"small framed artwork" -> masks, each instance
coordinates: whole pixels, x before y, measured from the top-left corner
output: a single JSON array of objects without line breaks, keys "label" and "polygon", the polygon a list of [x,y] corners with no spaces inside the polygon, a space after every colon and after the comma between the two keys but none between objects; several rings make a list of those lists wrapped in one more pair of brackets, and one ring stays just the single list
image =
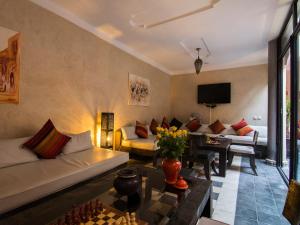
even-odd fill
[{"label": "small framed artwork", "polygon": [[129,99],[128,103],[129,105],[148,106],[150,105],[150,83],[149,79],[146,79],[142,77],[133,74],[129,74]]},{"label": "small framed artwork", "polygon": [[20,34],[18,33],[2,27],[0,27],[0,33],[5,35],[3,43],[0,43],[0,103],[19,103],[19,88],[20,66]]}]

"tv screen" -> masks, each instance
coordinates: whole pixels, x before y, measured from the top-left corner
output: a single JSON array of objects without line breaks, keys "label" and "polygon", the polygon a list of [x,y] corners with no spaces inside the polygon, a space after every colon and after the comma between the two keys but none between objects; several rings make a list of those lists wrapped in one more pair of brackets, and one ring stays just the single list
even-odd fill
[{"label": "tv screen", "polygon": [[231,101],[231,84],[229,83],[218,83],[216,84],[198,85],[198,103],[201,104],[219,104],[230,103]]}]

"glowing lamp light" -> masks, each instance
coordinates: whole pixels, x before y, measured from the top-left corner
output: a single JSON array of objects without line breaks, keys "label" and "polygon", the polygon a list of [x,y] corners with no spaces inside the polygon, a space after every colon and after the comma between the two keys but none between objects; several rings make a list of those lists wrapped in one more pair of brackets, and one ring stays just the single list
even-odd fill
[{"label": "glowing lamp light", "polygon": [[101,138],[101,147],[104,148],[113,148],[113,143],[114,125],[114,113],[104,112],[102,113],[101,114],[101,132],[100,136]]}]

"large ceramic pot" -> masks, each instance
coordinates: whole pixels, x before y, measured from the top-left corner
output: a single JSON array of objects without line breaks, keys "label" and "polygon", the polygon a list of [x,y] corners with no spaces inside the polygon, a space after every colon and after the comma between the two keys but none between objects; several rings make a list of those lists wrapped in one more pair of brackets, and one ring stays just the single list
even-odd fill
[{"label": "large ceramic pot", "polygon": [[124,169],[120,170],[117,174],[117,178],[114,181],[114,187],[119,194],[121,195],[125,195],[129,196],[134,194],[137,192],[139,184],[139,180],[135,169],[130,169],[126,168],[128,169]]},{"label": "large ceramic pot", "polygon": [[164,159],[162,162],[162,167],[165,175],[165,179],[166,183],[171,184],[175,184],[179,175],[180,169],[181,171],[181,166],[182,166],[180,161],[175,159]]}]

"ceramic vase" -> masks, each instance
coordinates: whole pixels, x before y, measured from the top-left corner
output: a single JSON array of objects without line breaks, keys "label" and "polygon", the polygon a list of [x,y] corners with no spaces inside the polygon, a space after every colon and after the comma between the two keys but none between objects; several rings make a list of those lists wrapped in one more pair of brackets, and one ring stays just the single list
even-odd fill
[{"label": "ceramic vase", "polygon": [[166,183],[171,184],[175,184],[179,175],[179,173],[181,169],[182,166],[180,161],[176,159],[164,159],[162,162],[162,167],[165,175],[165,179]]}]

